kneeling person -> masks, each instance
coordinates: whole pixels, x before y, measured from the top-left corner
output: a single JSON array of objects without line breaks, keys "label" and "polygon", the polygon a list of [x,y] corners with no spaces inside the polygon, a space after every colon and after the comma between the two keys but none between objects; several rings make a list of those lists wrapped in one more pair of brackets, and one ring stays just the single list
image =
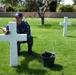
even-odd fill
[{"label": "kneeling person", "polygon": [[[23,18],[23,14],[21,12],[17,12],[15,15],[17,26],[17,33],[20,34],[27,34],[27,41],[18,41],[17,44],[18,54],[20,54],[20,44],[23,43],[27,43],[28,45],[28,52],[30,55],[34,55],[34,52],[32,51],[33,41],[33,37],[31,35],[30,31],[30,27],[28,23],[26,22],[28,21],[24,21]],[[9,30],[9,26],[8,25],[3,28],[3,32],[8,35],[10,33]]]}]

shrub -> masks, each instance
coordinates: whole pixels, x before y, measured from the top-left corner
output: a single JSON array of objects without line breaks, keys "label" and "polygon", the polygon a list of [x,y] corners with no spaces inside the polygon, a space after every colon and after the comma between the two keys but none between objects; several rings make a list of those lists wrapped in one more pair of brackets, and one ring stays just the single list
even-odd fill
[{"label": "shrub", "polygon": [[10,6],[7,6],[6,8],[6,12],[11,12],[15,11],[14,7]]},{"label": "shrub", "polygon": [[24,12],[25,11],[25,7],[21,6],[17,6],[16,8],[15,6],[16,11]]},{"label": "shrub", "polygon": [[64,5],[62,4],[58,6],[57,9],[58,12],[73,12],[73,6],[69,5]]},{"label": "shrub", "polygon": [[73,8],[73,12],[76,12],[76,5],[74,5]]}]

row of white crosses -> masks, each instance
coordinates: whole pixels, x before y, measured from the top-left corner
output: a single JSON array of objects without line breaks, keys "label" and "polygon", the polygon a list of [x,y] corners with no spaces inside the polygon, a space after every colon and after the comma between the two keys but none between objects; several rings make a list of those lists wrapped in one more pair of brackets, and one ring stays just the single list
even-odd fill
[{"label": "row of white crosses", "polygon": [[70,23],[72,22],[68,22],[68,17],[64,17],[64,22],[60,22],[60,25],[63,25],[63,36],[67,36],[67,26],[72,24]]},{"label": "row of white crosses", "polygon": [[25,34],[17,34],[16,30],[17,32],[16,28],[17,30],[16,26],[17,28],[16,23],[17,22],[9,22],[8,26],[9,24],[9,28],[10,34],[9,35],[1,34],[0,35],[0,41],[9,41],[10,43],[10,66],[14,66],[12,67],[18,66],[18,58],[17,45],[17,41],[27,41],[27,35]]}]

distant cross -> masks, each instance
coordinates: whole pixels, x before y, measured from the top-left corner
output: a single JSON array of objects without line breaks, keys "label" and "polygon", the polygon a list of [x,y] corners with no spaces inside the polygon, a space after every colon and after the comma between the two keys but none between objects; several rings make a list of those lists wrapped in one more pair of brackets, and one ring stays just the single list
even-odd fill
[{"label": "distant cross", "polygon": [[10,34],[6,35],[4,34],[0,34],[0,41],[9,41],[10,43],[10,66],[18,66],[18,58],[17,45],[17,41],[27,41],[27,35],[25,34],[17,34],[17,32],[16,28],[17,30],[16,26],[16,22],[9,22],[8,26],[9,24],[9,28]]},{"label": "distant cross", "polygon": [[64,22],[60,22],[60,25],[63,25],[63,36],[67,36],[67,26],[72,24],[70,23],[72,22],[68,22],[68,17],[64,17]]}]

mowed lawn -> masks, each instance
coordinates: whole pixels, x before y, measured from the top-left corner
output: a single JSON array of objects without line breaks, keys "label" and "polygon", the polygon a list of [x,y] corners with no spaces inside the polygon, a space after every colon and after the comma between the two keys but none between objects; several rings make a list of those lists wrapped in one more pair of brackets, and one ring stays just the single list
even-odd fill
[{"label": "mowed lawn", "polygon": [[[71,22],[72,22],[72,24],[68,26],[67,35],[66,37],[61,36],[63,35],[63,26],[62,26],[58,23],[63,22],[64,19],[62,18],[46,18],[45,20],[45,24],[43,27],[41,24],[41,19],[39,18],[26,18],[26,19],[29,23],[31,27],[31,34],[32,34],[34,38],[33,51],[36,53],[35,56],[32,56],[28,55],[27,50],[27,44],[21,44],[21,54],[22,55],[18,56],[18,63],[19,63],[18,67],[10,67],[10,46],[9,42],[0,41],[0,75],[76,75],[76,18],[69,18],[68,21]],[[50,68],[45,67],[43,66],[42,57],[40,55],[45,52],[47,51],[48,52],[52,52],[56,54],[55,63],[54,62],[54,67]],[[13,21],[15,19],[13,18],[1,18],[0,21],[0,27],[2,27],[6,25],[9,21]],[[3,34],[2,30],[0,30],[0,34]]]}]

